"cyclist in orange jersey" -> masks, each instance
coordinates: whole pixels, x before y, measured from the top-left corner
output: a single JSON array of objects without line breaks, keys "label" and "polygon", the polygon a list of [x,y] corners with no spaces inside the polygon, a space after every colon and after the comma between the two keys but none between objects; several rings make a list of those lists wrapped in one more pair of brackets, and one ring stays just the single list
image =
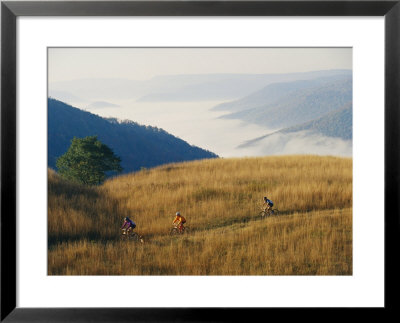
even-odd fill
[{"label": "cyclist in orange jersey", "polygon": [[181,212],[176,212],[176,216],[172,224],[176,226],[179,230],[181,233],[183,230],[183,224],[186,223],[186,219],[179,213]]}]

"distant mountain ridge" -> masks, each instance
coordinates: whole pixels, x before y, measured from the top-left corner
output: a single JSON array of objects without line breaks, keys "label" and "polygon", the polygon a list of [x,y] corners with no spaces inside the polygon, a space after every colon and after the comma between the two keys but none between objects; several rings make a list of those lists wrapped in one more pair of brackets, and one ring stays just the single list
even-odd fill
[{"label": "distant mountain ridge", "polygon": [[268,105],[271,104],[277,104],[282,99],[290,95],[298,94],[307,90],[308,89],[316,88],[335,81],[339,81],[348,79],[352,76],[344,73],[335,75],[317,78],[308,80],[306,79],[284,82],[272,83],[255,92],[254,92],[249,95],[237,100],[220,104],[214,107],[213,110],[218,111],[237,112]]},{"label": "distant mountain ridge", "polygon": [[[223,106],[218,106],[214,109],[227,109],[235,111],[222,116],[220,118],[233,119],[237,119],[251,123],[257,124],[272,129],[280,129],[289,127],[304,123],[321,117],[327,113],[337,110],[352,101],[352,77],[344,77],[328,81],[325,79],[318,82],[316,80],[277,84],[271,85],[239,101],[234,101],[231,106],[227,103]],[[264,105],[260,105],[260,100],[261,94],[270,94],[275,91],[275,95],[270,95],[273,99],[266,99]]]},{"label": "distant mountain ridge", "polygon": [[302,131],[310,131],[314,133],[321,134],[325,136],[339,138],[346,140],[352,140],[352,103],[347,103],[344,107],[330,112],[323,116],[317,119],[298,125],[287,128],[280,131],[282,133],[290,133]]},{"label": "distant mountain ridge", "polygon": [[296,133],[306,133],[314,135],[322,135],[328,137],[339,138],[345,140],[352,140],[352,106],[350,102],[342,108],[331,112],[315,120],[280,130],[248,141],[238,146],[240,148],[245,148],[253,145],[269,137],[280,135]]},{"label": "distant mountain ridge", "polygon": [[106,119],[82,110],[73,107],[55,99],[48,98],[48,166],[56,170],[56,162],[57,158],[66,152],[71,143],[72,137],[84,137],[93,135],[97,135],[100,140],[111,148],[122,160],[121,164],[125,173],[135,171],[143,168],[148,168],[158,166],[167,163],[219,157],[211,152],[189,144],[159,128],[148,126],[144,126],[132,121],[119,121],[115,119]]},{"label": "distant mountain ridge", "polygon": [[89,104],[87,108],[96,108],[94,109],[101,108],[107,108],[118,107],[120,106],[109,102],[101,101],[97,101],[90,104]]},{"label": "distant mountain ridge", "polygon": [[262,89],[240,99],[214,106],[213,110],[225,112],[218,118],[225,119],[239,120],[245,123],[255,124],[265,129],[265,135],[241,142],[237,147],[244,153],[254,154],[260,156],[266,155],[297,154],[330,154],[344,156],[352,156],[352,76],[345,73],[308,80],[302,80],[274,83],[267,86]]},{"label": "distant mountain ridge", "polygon": [[307,80],[338,75],[351,75],[351,70],[324,70],[311,72],[278,74],[195,74],[173,75],[160,75],[147,80],[113,79],[81,79],[69,81],[56,82],[49,84],[49,95],[57,99],[63,99],[56,96],[62,94],[62,98],[78,98],[87,102],[96,101],[104,101],[113,102],[116,100],[138,99],[136,100],[145,102],[170,101],[192,101],[230,99],[236,99],[250,94],[272,83],[293,81],[298,80]]},{"label": "distant mountain ridge", "polygon": [[320,71],[299,73],[277,74],[227,74],[183,75],[171,75],[159,76],[152,79],[154,83],[156,79],[160,84],[165,83],[170,87],[176,84],[176,89],[171,91],[164,87],[154,90],[138,99],[138,101],[146,102],[173,101],[182,101],[221,100],[227,100],[240,97],[251,93],[269,84],[280,82],[286,82],[296,80],[307,80],[322,77],[330,77],[348,75],[350,71],[342,70],[332,70],[328,71]]}]

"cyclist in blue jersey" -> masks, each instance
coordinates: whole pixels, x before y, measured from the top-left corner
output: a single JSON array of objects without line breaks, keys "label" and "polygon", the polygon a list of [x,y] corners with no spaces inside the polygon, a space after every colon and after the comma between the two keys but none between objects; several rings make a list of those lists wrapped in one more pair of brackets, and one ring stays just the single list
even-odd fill
[{"label": "cyclist in blue jersey", "polygon": [[130,233],[130,231],[132,231],[136,226],[136,224],[130,219],[128,218],[130,217],[125,217],[124,220],[124,222],[121,228],[123,231],[124,229],[126,233]]},{"label": "cyclist in blue jersey", "polygon": [[266,197],[263,197],[263,208],[265,212],[267,212],[273,207],[274,203]]}]

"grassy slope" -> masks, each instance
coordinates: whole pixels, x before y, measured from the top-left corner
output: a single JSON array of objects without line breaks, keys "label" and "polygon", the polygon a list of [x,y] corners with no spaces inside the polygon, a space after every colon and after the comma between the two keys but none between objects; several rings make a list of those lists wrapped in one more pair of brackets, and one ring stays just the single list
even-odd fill
[{"label": "grassy slope", "polygon": [[[352,160],[332,157],[300,156],[283,156],[245,159],[215,159],[167,165],[115,178],[96,188],[87,188],[64,182],[54,172],[49,172],[49,274],[81,274],[206,275],[352,275]],[[118,229],[123,217],[129,215],[138,224],[137,231],[146,237],[146,244],[124,243],[118,241]],[[187,236],[171,237],[167,236],[174,214],[178,210],[185,216],[193,232]],[[256,216],[263,196],[269,196],[281,211],[281,216],[259,221]]]}]

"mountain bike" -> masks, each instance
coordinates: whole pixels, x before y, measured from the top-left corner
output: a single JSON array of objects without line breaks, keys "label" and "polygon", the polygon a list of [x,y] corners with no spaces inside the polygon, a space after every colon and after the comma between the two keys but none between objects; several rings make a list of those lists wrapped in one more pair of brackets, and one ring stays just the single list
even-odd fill
[{"label": "mountain bike", "polygon": [[121,233],[120,238],[122,240],[127,240],[134,241],[142,243],[144,243],[144,239],[143,236],[140,235],[132,230],[121,229]]},{"label": "mountain bike", "polygon": [[169,234],[170,235],[189,234],[188,233],[190,232],[190,228],[186,226],[183,226],[182,231],[179,230],[178,226],[174,226],[174,227],[170,229]]},{"label": "mountain bike", "polygon": [[267,210],[263,209],[259,212],[258,216],[262,218],[260,219],[264,219],[266,217],[273,216],[277,216],[279,214],[279,210],[277,209],[271,209],[271,208]]}]

